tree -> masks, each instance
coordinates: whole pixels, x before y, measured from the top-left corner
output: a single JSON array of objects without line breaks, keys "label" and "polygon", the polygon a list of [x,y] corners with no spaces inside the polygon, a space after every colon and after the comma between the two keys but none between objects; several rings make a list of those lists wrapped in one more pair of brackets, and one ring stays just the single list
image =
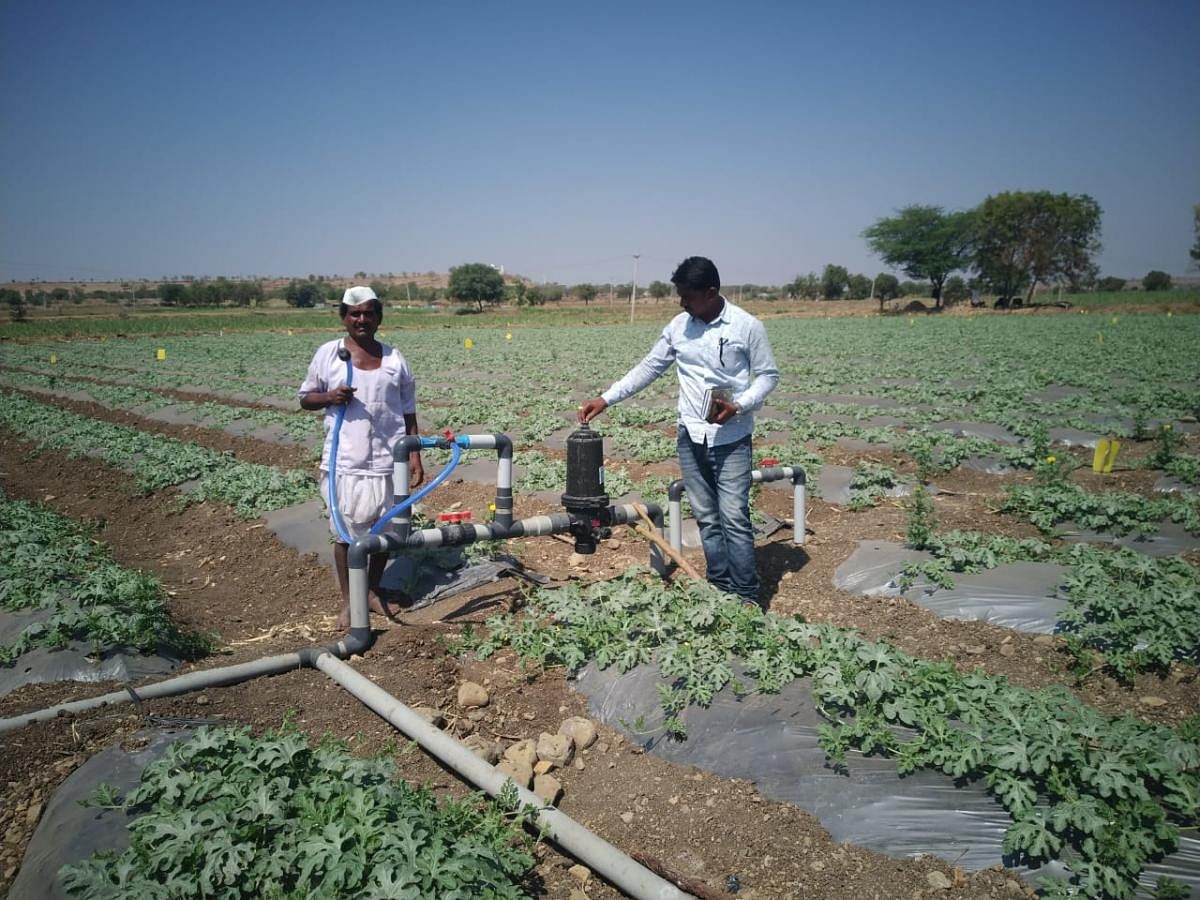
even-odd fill
[{"label": "tree", "polygon": [[875,296],[880,305],[880,312],[882,313],[884,309],[884,303],[897,297],[900,296],[900,286],[897,277],[888,273],[881,273],[875,277]]},{"label": "tree", "polygon": [[1171,289],[1172,285],[1172,278],[1168,273],[1158,270],[1151,270],[1142,280],[1143,289],[1146,291],[1166,291]]},{"label": "tree", "polygon": [[656,303],[668,296],[672,293],[672,285],[660,280],[653,280],[648,286],[647,291],[654,299]]},{"label": "tree", "polygon": [[1088,195],[1055,194],[1042,192],[1005,192],[988,198],[975,210],[975,265],[983,279],[1002,301],[1013,298],[1022,290],[1026,291],[1025,302],[1029,302],[1038,284],[1058,280],[1076,284],[1094,277],[1096,268],[1092,258],[1100,248],[1099,238],[1101,210],[1097,202]]},{"label": "tree", "polygon": [[10,318],[14,322],[26,322],[28,314],[24,296],[21,291],[9,288],[0,289],[0,300],[9,307]]},{"label": "tree", "polygon": [[523,281],[517,280],[505,285],[505,298],[507,302],[515,306],[522,306],[526,305],[528,290],[528,285]]},{"label": "tree", "polygon": [[840,299],[844,294],[849,282],[849,273],[845,267],[829,264],[824,267],[821,279],[821,296],[826,299]]},{"label": "tree", "polygon": [[300,308],[311,308],[324,302],[324,297],[322,286],[315,281],[308,281],[292,280],[285,289],[284,296],[287,303],[292,306]]},{"label": "tree", "polygon": [[504,297],[504,281],[499,272],[491,266],[483,263],[468,263],[450,269],[448,289],[449,296],[461,302],[476,303],[481,313],[485,303],[498,304]]},{"label": "tree", "polygon": [[798,275],[788,284],[784,288],[785,295],[790,299],[802,299],[815,300],[821,295],[821,279],[815,274],[811,272],[805,275]]},{"label": "tree", "polygon": [[161,283],[159,289],[160,302],[165,306],[181,306],[185,304],[187,289],[184,284],[176,283]]},{"label": "tree", "polygon": [[1096,290],[1103,292],[1113,292],[1124,291],[1126,288],[1126,279],[1119,277],[1110,276],[1099,279],[1096,283]]},{"label": "tree", "polygon": [[948,275],[955,270],[964,269],[970,264],[972,249],[972,212],[946,213],[938,206],[911,205],[898,211],[896,216],[879,220],[861,233],[871,248],[888,266],[901,269],[910,277],[930,280],[935,305],[941,307],[942,288]]},{"label": "tree", "polygon": [[945,304],[950,305],[960,302],[968,297],[969,293],[967,285],[961,276],[954,275],[949,277],[943,285],[942,293]]},{"label": "tree", "polygon": [[1189,251],[1189,255],[1193,261],[1193,268],[1200,268],[1200,204],[1196,204],[1193,208],[1194,245]]},{"label": "tree", "polygon": [[860,300],[869,298],[872,287],[872,280],[861,274],[856,274],[848,277],[848,290],[850,299]]},{"label": "tree", "polygon": [[582,283],[572,288],[572,293],[584,301],[586,306],[598,295],[598,290],[596,286],[590,283]]},{"label": "tree", "polygon": [[546,298],[540,286],[536,285],[528,285],[523,294],[522,299],[518,302],[522,305],[535,306],[542,306],[546,302]]}]

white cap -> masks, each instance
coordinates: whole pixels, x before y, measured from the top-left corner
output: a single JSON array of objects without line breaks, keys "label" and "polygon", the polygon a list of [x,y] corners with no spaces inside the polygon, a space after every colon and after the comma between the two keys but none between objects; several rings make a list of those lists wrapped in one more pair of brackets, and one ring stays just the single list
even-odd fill
[{"label": "white cap", "polygon": [[355,306],[370,301],[378,299],[374,291],[369,286],[354,286],[349,288],[345,291],[342,299],[342,303],[348,306]]}]

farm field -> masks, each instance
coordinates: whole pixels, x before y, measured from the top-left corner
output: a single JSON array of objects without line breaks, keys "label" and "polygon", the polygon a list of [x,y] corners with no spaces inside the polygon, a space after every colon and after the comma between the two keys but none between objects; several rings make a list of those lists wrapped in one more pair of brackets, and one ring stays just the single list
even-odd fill
[{"label": "farm field", "polygon": [[[708,740],[698,709],[723,690],[768,697],[803,679],[824,716],[821,744],[832,763],[854,767],[860,751],[989,792],[1010,824],[1004,847],[1012,866],[1062,858],[1071,869],[1050,872],[1095,896],[1133,896],[1136,874],[1190,839],[1169,872],[1196,890],[1200,776],[1200,315],[1177,310],[1134,313],[1106,309],[1057,313],[766,319],[782,378],[756,422],[755,457],[805,467],[811,487],[805,547],[796,548],[786,527],[763,539],[758,552],[768,618],[732,609],[699,589],[657,593],[629,568],[646,562],[647,545],[626,529],[581,561],[565,543],[545,538],[506,542],[505,549],[551,581],[536,591],[508,578],[402,616],[402,624],[373,618],[377,642],[353,667],[406,703],[442,711],[448,733],[507,744],[551,732],[569,715],[601,717],[568,676],[585,661],[658,662],[674,679],[644,721],[604,721],[599,743],[561,772],[563,810],[626,851],[639,851],[714,888],[754,897],[983,897],[1027,894],[1045,871],[1021,880],[1012,870],[836,838],[810,809],[755,784],[753,738],[746,737],[747,773],[734,777],[644,749],[674,729],[694,748]],[[173,641],[184,670],[249,660],[335,637],[336,585],[315,553],[299,553],[275,536],[265,516],[315,499],[320,416],[298,412],[295,394],[314,347],[337,333],[309,321],[262,330],[136,336],[0,341],[0,480],[6,569],[30,576],[0,595],[6,609],[63,605],[54,584],[87,580],[64,559],[40,562],[38,548],[68,543],[77,559],[104,544],[116,565],[156,578],[166,619],[145,599],[133,625],[119,624],[120,612],[57,618],[39,632],[5,634],[7,671],[68,641],[147,648]],[[534,326],[492,317],[384,324],[382,339],[399,346],[417,375],[421,432],[506,432],[515,443],[517,517],[557,510],[573,410],[636,362],[672,310],[662,305],[657,323]],[[12,884],[26,843],[55,787],[90,756],[155,720],[295,728],[315,742],[331,733],[361,757],[386,750],[402,777],[459,800],[468,789],[319,673],[303,670],[239,685],[79,714],[6,733],[0,759],[7,800],[0,807],[0,886]],[[674,372],[594,423],[606,439],[608,492],[663,503],[674,476]],[[1052,574],[1055,603],[1042,626],[964,603],[951,617],[930,601],[973,577],[1033,564]],[[539,896],[619,896],[611,886],[567,874],[573,860],[539,846],[522,889]],[[485,466],[465,468],[425,501],[425,515],[465,508],[484,519],[492,493]],[[0,696],[3,717],[110,690],[111,684],[28,683]],[[870,593],[846,573],[865,545],[899,552]],[[763,519],[791,520],[791,495],[768,487],[753,496]],[[491,703],[472,716],[456,704],[463,679],[487,686]],[[1120,440],[1111,472],[1092,471],[1096,442]],[[68,540],[58,520],[40,532],[43,511],[95,529]],[[1147,897],[1160,873],[1143,877]],[[446,461],[428,451],[427,470]]]}]

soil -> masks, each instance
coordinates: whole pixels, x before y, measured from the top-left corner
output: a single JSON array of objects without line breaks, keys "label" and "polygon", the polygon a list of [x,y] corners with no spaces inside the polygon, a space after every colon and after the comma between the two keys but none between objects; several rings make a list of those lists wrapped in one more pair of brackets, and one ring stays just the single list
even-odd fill
[{"label": "soil", "polygon": [[[599,742],[559,776],[566,790],[560,809],[627,852],[639,851],[719,891],[735,875],[743,897],[913,898],[1033,896],[1028,887],[1000,867],[969,875],[941,859],[898,860],[832,839],[817,820],[802,809],[761,797],[750,782],[723,779],[643,754],[603,725]],[[337,590],[331,570],[280,543],[261,521],[246,521],[214,502],[179,510],[171,491],[139,497],[129,477],[92,460],[34,448],[0,430],[0,484],[8,497],[35,500],[73,518],[95,520],[117,563],[155,573],[167,591],[173,616],[188,627],[219,634],[220,653],[184,669],[219,666],[285,651],[336,635]],[[808,542],[799,549],[783,531],[759,548],[765,595],[771,612],[854,628],[871,639],[885,639],[913,655],[998,674],[1030,689],[1060,683],[1109,715],[1130,714],[1170,726],[1200,712],[1195,670],[1180,668],[1123,685],[1097,672],[1078,682],[1059,640],[977,623],[944,621],[902,599],[857,597],[832,588],[832,573],[862,539],[903,540],[905,514],[897,501],[856,513],[814,499],[808,509]],[[389,751],[404,777],[456,796],[470,790],[319,672],[303,670],[230,687],[66,716],[6,734],[0,749],[0,834],[0,892],[8,889],[41,809],[59,783],[90,755],[159,717],[204,719],[265,729],[290,717],[313,738],[334,732],[362,753]],[[504,580],[391,621],[375,616],[376,642],[351,665],[407,704],[441,709],[457,737],[473,732],[505,742],[555,731],[563,717],[587,714],[586,702],[559,669],[529,673],[507,652],[482,663],[457,661],[442,645],[468,623],[517,605],[522,585]],[[608,578],[647,558],[647,547],[626,529],[581,566],[570,565],[571,545],[546,538],[512,543],[527,566],[556,580]],[[1031,536],[1031,527],[988,510],[1002,490],[1000,479],[963,470],[938,477],[937,513],[943,525]],[[296,450],[209,430],[156,423],[89,404],[63,404],[85,414],[235,452],[239,458],[289,467],[300,466]],[[567,898],[576,889],[593,898],[618,897],[620,892],[593,877],[583,888],[566,870],[576,862],[543,846],[532,885],[540,896]],[[111,689],[70,683],[30,686],[0,699],[0,716],[10,716]],[[482,510],[491,498],[488,487],[452,479],[434,496],[442,507]],[[456,706],[457,685],[466,678],[486,685],[492,698],[482,715],[468,717]],[[764,490],[758,504],[779,519],[791,517],[791,496]],[[549,511],[542,503],[517,497],[518,517]],[[1141,472],[1110,481],[1148,492]],[[949,888],[934,887],[935,871],[947,876]],[[693,565],[704,565],[699,551],[686,552]]]}]

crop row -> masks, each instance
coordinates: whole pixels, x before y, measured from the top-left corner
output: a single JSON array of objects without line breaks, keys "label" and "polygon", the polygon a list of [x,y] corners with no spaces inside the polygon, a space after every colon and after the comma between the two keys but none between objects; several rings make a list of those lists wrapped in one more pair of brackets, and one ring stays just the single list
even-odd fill
[{"label": "crop row", "polygon": [[167,614],[163,592],[158,580],[149,574],[125,569],[112,561],[105,547],[94,539],[92,529],[34,504],[0,498],[0,607],[11,611],[44,610],[47,614],[24,628],[11,644],[0,646],[0,665],[7,666],[34,647],[60,648],[71,641],[90,642],[96,650],[123,646],[147,653],[162,652],[191,659],[211,651],[211,638],[181,631]]},{"label": "crop row", "polygon": [[[1052,384],[1071,387],[1063,397],[1039,401],[1064,414],[1104,413],[1129,418],[1140,413],[1151,418],[1194,414],[1200,399],[1189,351],[1200,342],[1200,316],[1106,318],[1089,316],[820,320],[771,319],[766,322],[781,369],[783,391],[820,392],[834,390],[904,402],[973,408],[980,402],[1025,404],[1030,396]],[[417,373],[421,402],[444,399],[453,385],[478,394],[501,385],[513,385],[521,398],[572,388],[599,390],[625,371],[652,342],[658,328],[638,325],[519,330],[456,328],[390,334]],[[299,384],[315,345],[338,332],[324,334],[195,336],[164,341],[134,338],[122,341],[3,345],[0,356],[5,365],[45,367],[51,353],[61,366],[104,366],[140,378],[174,377],[227,390],[252,390],[266,382],[289,386]],[[155,350],[167,343],[167,360],[155,362]]]},{"label": "crop row", "polygon": [[[587,660],[626,671],[641,663],[654,663],[665,680],[659,687],[666,731],[684,732],[687,706],[708,704],[718,690],[777,692],[796,678],[811,677],[818,709],[829,722],[820,729],[821,744],[835,763],[844,763],[851,749],[894,756],[900,775],[921,768],[937,768],[956,780],[985,783],[1014,819],[1004,840],[1005,851],[1027,860],[1067,857],[1073,885],[1060,881],[1045,885],[1054,897],[1077,890],[1090,897],[1131,898],[1137,875],[1149,860],[1176,849],[1179,832],[1200,822],[1200,721],[1193,720],[1178,730],[1103,716],[1058,686],[1034,692],[1011,686],[1005,678],[958,672],[952,665],[916,659],[886,644],[867,641],[850,630],[758,613],[702,583],[680,580],[668,585],[631,573],[619,580],[533,591],[524,618],[503,615],[488,620],[484,638],[468,631],[458,650],[486,657],[502,646],[510,646],[524,659],[578,670]],[[741,667],[755,684],[742,683],[733,672]]]},{"label": "crop row", "polygon": [[170,486],[194,483],[186,496],[191,503],[214,499],[230,505],[248,519],[313,497],[317,489],[311,473],[240,462],[229,453],[219,453],[200,446],[85,417],[11,393],[1,393],[0,424],[40,448],[60,449],[76,455],[93,455],[116,468],[133,473],[138,489],[146,494]]}]

